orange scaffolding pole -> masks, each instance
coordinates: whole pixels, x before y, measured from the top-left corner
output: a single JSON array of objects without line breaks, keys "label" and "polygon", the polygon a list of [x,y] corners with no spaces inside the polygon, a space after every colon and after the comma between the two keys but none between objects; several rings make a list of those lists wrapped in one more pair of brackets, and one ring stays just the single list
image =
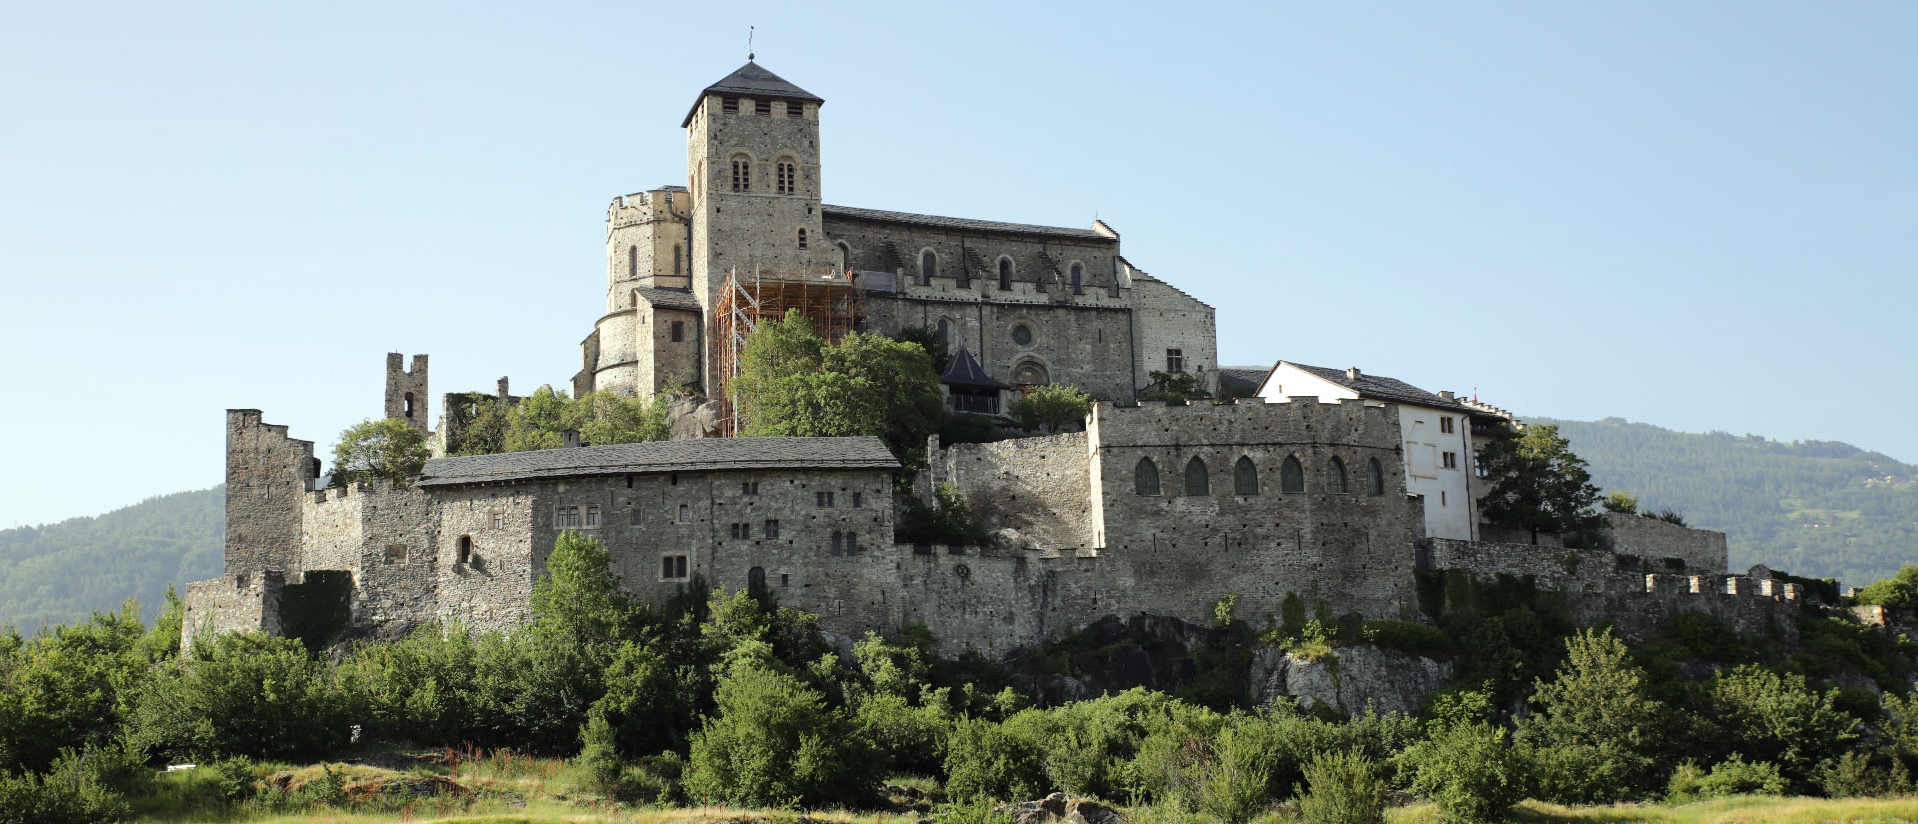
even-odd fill
[{"label": "orange scaffolding pole", "polygon": [[783,318],[790,310],[798,310],[828,343],[838,343],[864,320],[864,305],[853,274],[834,267],[756,268],[746,271],[736,268],[730,270],[714,306],[711,328],[715,330],[712,355],[719,381],[718,396],[723,405],[721,431],[727,436],[737,436],[743,429],[732,388],[732,380],[738,375],[746,339],[762,320]]}]

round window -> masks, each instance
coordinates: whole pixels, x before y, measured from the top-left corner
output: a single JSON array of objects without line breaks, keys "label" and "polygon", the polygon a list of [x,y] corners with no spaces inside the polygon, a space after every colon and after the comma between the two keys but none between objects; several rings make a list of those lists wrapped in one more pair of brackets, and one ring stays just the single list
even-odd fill
[{"label": "round window", "polygon": [[1023,324],[1013,326],[1012,337],[1015,343],[1021,346],[1031,346],[1033,339],[1033,333],[1031,328]]}]

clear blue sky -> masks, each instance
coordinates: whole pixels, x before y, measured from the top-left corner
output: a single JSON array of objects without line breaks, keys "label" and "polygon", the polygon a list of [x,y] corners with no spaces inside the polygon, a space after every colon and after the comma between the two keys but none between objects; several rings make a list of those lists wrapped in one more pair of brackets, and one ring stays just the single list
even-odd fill
[{"label": "clear blue sky", "polygon": [[611,196],[686,180],[681,118],[699,90],[744,62],[746,25],[757,25],[759,63],[826,99],[822,133],[828,203],[1080,227],[1099,215],[1124,233],[1127,258],[1215,306],[1225,363],[1354,365],[1433,389],[1471,391],[1523,414],[1589,418],[1616,415],[1682,429],[1840,440],[1918,461],[1912,355],[1918,232],[1918,6],[1909,3],[1099,4],[834,7],[811,4],[138,4],[0,3],[0,503],[0,527],[57,520],[222,481],[222,409],[253,406],[327,450],[342,427],[379,413],[385,352],[431,353],[434,392],[566,384],[603,302],[603,212]]}]

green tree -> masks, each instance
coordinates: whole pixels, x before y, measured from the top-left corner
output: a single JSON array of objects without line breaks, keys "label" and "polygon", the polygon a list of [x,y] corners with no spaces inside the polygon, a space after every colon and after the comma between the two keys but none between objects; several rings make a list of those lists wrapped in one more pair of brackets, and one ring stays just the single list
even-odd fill
[{"label": "green tree", "polygon": [[542,386],[531,395],[524,398],[508,411],[504,441],[505,450],[509,452],[529,451],[561,448],[565,445],[563,432],[571,427],[568,412],[571,400],[562,392],[556,392],[548,386]]},{"label": "green tree", "polygon": [[853,331],[837,344],[828,344],[814,332],[811,323],[794,309],[784,319],[764,321],[748,336],[739,374],[732,384],[748,436],[838,436],[871,435],[880,437],[909,468],[922,459],[923,443],[943,419],[943,406],[930,354],[918,345]]},{"label": "green tree", "polygon": [[1301,819],[1308,824],[1385,824],[1384,782],[1379,778],[1377,764],[1361,752],[1345,751],[1319,756],[1303,768],[1308,790],[1301,791],[1299,801]]},{"label": "green tree", "polygon": [[671,435],[667,412],[668,394],[661,393],[648,400],[632,396],[622,396],[609,389],[584,394],[567,405],[563,418],[568,428],[579,430],[583,442],[595,445],[661,441],[669,439]]},{"label": "green tree", "polygon": [[1634,515],[1638,513],[1638,499],[1626,491],[1612,491],[1600,502],[1606,511],[1628,515]]},{"label": "green tree", "polygon": [[1057,384],[1049,384],[1033,388],[1008,406],[1008,413],[1023,428],[1030,431],[1042,428],[1049,432],[1074,431],[1083,429],[1086,417],[1091,411],[1094,401],[1091,396],[1073,387]]},{"label": "green tree", "polygon": [[1531,781],[1526,755],[1511,745],[1507,730],[1486,722],[1469,722],[1436,729],[1430,738],[1401,752],[1400,761],[1412,774],[1411,790],[1432,799],[1440,808],[1442,819],[1451,824],[1482,824],[1506,820],[1511,808],[1526,797]]},{"label": "green tree", "polygon": [[1879,605],[1890,608],[1909,609],[1918,608],[1918,565],[1906,564],[1893,576],[1869,584],[1860,591],[1857,599],[1860,604]]},{"label": "green tree", "polygon": [[621,592],[610,568],[610,553],[595,539],[575,530],[566,530],[557,538],[553,552],[547,557],[546,574],[532,587],[531,604],[538,621],[534,629],[554,633],[564,640],[603,652],[609,651],[643,614],[643,609]]},{"label": "green tree", "polygon": [[1776,765],[1789,780],[1804,783],[1821,760],[1837,755],[1859,736],[1859,721],[1836,707],[1837,690],[1819,692],[1809,689],[1804,675],[1796,673],[1782,675],[1755,665],[1745,665],[1720,675],[1711,690],[1711,707],[1720,727],[1735,750],[1747,756]]},{"label": "green tree", "polygon": [[877,765],[867,744],[840,714],[828,708],[823,697],[794,676],[778,670],[772,661],[749,655],[735,658],[719,681],[715,697],[717,709],[692,738],[685,788],[690,797],[706,803],[797,809],[835,805],[852,806],[868,802],[877,789]]},{"label": "green tree", "polygon": [[1644,671],[1632,661],[1628,648],[1608,630],[1583,630],[1566,641],[1567,655],[1552,682],[1539,681],[1532,702],[1539,709],[1519,726],[1519,738],[1537,751],[1542,761],[1540,781],[1544,796],[1558,802],[1587,804],[1615,802],[1654,788],[1659,776],[1654,762],[1669,725],[1664,706],[1650,695]]},{"label": "green tree", "polygon": [[278,759],[320,758],[348,743],[350,719],[346,692],[337,688],[328,666],[311,658],[301,641],[255,633],[222,633],[195,639],[192,657],[158,667],[134,709],[128,731],[130,744],[147,752],[192,758],[234,755]]},{"label": "green tree", "polygon": [[403,482],[419,473],[430,456],[425,433],[401,419],[391,418],[377,421],[367,420],[343,430],[334,451],[334,483],[340,484],[380,479]]},{"label": "green tree", "polygon": [[902,328],[893,336],[894,340],[917,344],[932,357],[935,374],[943,375],[951,360],[946,341],[940,337],[936,328],[929,326],[911,326]]},{"label": "green tree", "polygon": [[1600,546],[1603,520],[1593,511],[1600,497],[1584,461],[1570,450],[1568,441],[1559,436],[1555,425],[1531,425],[1521,434],[1504,422],[1493,428],[1491,438],[1479,457],[1481,468],[1494,482],[1481,510],[1487,523],[1529,531],[1535,545],[1541,532],[1560,534],[1569,546]]},{"label": "green tree", "polygon": [[1182,372],[1174,373],[1154,371],[1149,373],[1150,382],[1143,394],[1144,399],[1164,402],[1175,405],[1181,405],[1196,399],[1206,399],[1212,397],[1196,374]]}]

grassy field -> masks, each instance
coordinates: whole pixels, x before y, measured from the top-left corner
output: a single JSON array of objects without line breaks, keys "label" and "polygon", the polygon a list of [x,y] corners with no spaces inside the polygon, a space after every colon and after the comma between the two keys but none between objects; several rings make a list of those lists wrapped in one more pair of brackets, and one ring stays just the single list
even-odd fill
[{"label": "grassy field", "polygon": [[[582,774],[565,760],[528,758],[510,752],[446,751],[429,757],[394,756],[376,764],[256,765],[250,778],[259,782],[249,801],[228,804],[217,801],[221,776],[209,768],[158,775],[149,792],[131,800],[135,823],[244,822],[251,824],[368,824],[446,822],[476,824],[912,824],[928,816],[925,812],[886,813],[830,811],[797,813],[715,807],[673,808],[618,803],[586,789]],[[1880,799],[1771,798],[1746,796],[1672,806],[1655,804],[1573,808],[1528,801],[1512,812],[1514,824],[1827,824],[1918,824],[1918,798]],[[1388,810],[1388,824],[1441,824],[1437,809],[1429,804]],[[1296,818],[1273,811],[1252,824],[1285,824]],[[1207,816],[1177,814],[1180,824],[1218,824]],[[1140,811],[1144,820],[1169,818],[1161,811]],[[894,783],[917,786],[926,781],[901,779]]]}]

